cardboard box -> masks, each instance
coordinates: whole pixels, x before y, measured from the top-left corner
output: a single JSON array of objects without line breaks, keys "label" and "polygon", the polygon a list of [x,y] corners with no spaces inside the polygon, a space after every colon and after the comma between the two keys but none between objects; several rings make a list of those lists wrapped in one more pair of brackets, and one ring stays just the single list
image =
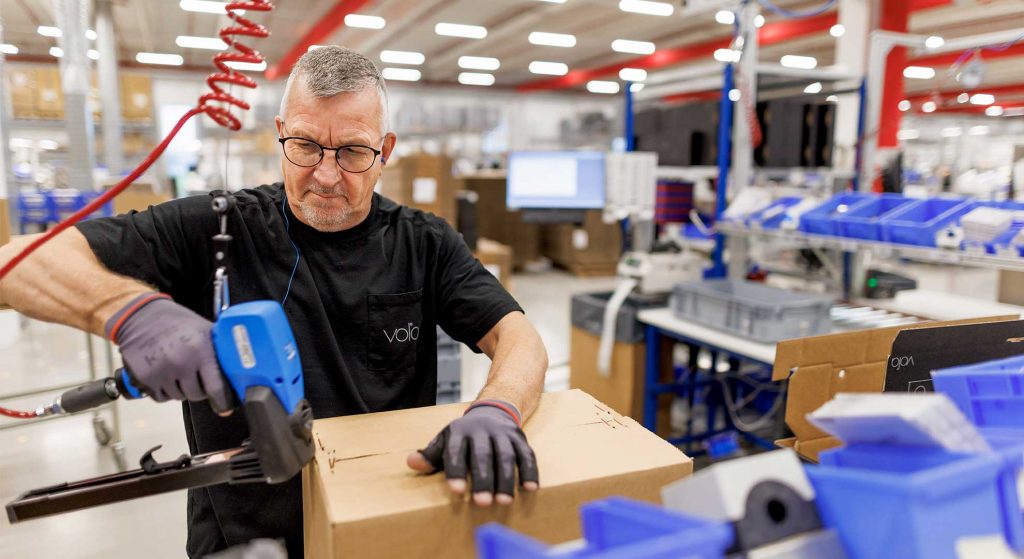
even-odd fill
[{"label": "cardboard box", "polygon": [[6,199],[0,197],[0,247],[10,241],[11,234],[9,207]]},{"label": "cardboard box", "polygon": [[[643,401],[645,381],[645,368],[646,346],[645,342],[631,343],[614,341],[609,376],[600,375],[597,368],[597,357],[600,345],[600,337],[578,327],[572,327],[570,338],[570,387],[584,391],[638,422],[643,423]],[[656,432],[662,436],[668,436],[670,429],[670,414],[673,394],[659,395]],[[671,355],[668,340],[663,340],[661,355],[662,363],[659,369],[666,377],[671,375]],[[672,380],[665,377],[664,382]]]},{"label": "cardboard box", "polygon": [[64,101],[61,83],[59,68],[55,67],[42,67],[35,70],[34,107],[34,118],[47,119],[64,119]]},{"label": "cardboard box", "polygon": [[15,119],[30,119],[35,117],[35,93],[35,70],[31,68],[12,68],[8,64],[7,69],[8,82],[6,87],[10,93],[12,114]]},{"label": "cardboard box", "polygon": [[518,495],[513,506],[481,508],[452,496],[442,475],[416,475],[405,466],[407,453],[422,446],[465,410],[466,403],[318,420],[314,424],[316,456],[303,472],[305,557],[319,559],[350,557],[454,558],[475,557],[474,530],[483,523],[495,521],[552,544],[580,537],[578,511],[582,504],[614,494],[659,503],[661,487],[692,473],[692,461],[677,449],[627,417],[620,416],[582,391],[571,391],[543,394],[539,408],[524,428],[538,459],[541,487],[537,493]]},{"label": "cardboard box", "polygon": [[136,122],[148,122],[153,120],[153,104],[152,81],[149,75],[130,73],[119,73],[120,85],[120,97],[122,117],[127,121]]},{"label": "cardboard box", "polygon": [[586,211],[586,216],[582,227],[577,227],[569,224],[545,225],[542,230],[542,252],[557,265],[581,276],[604,276],[615,275],[617,265],[622,253],[622,239],[621,228],[617,223],[607,224],[602,221],[602,212],[598,210]]},{"label": "cardboard box", "polygon": [[513,269],[522,270],[527,263],[538,260],[541,250],[540,224],[522,222],[521,211],[508,210],[506,203],[507,179],[503,176],[472,176],[462,178],[460,189],[475,192],[478,196],[476,207],[478,216],[477,223],[480,236],[489,238],[510,246],[513,254]]},{"label": "cardboard box", "polygon": [[[140,211],[144,211],[150,207],[170,200],[174,197],[168,192],[155,192],[152,185],[143,183],[135,183],[130,186],[113,200],[114,208],[114,214],[119,215],[127,213],[132,210]],[[105,185],[104,190],[108,189]]]},{"label": "cardboard box", "polygon": [[511,279],[513,255],[511,248],[507,246],[489,239],[479,238],[477,245],[477,249],[474,254],[484,267],[497,277],[506,290],[511,290]]},{"label": "cardboard box", "polygon": [[444,219],[454,227],[456,223],[456,203],[455,194],[459,185],[452,175],[452,159],[446,156],[417,154],[404,156],[399,159],[388,162],[381,176],[380,193],[400,204],[432,213]]},{"label": "cardboard box", "polygon": [[772,378],[776,381],[788,380],[788,394],[785,418],[795,437],[778,441],[778,445],[795,449],[802,457],[817,462],[818,452],[839,446],[840,442],[811,424],[805,417],[840,392],[882,392],[885,386],[887,366],[894,341],[901,331],[918,329],[1014,320],[1019,317],[1009,315],[944,322],[925,322],[907,326],[855,331],[778,342]]}]

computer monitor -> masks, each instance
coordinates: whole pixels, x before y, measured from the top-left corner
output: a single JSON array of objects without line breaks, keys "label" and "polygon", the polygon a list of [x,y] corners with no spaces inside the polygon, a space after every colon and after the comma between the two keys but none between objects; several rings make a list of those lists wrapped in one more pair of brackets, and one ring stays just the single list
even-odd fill
[{"label": "computer monitor", "polygon": [[605,156],[604,152],[565,151],[561,152],[512,152],[509,157],[507,180],[507,208],[512,209],[569,209],[578,210],[603,208],[605,203]]}]

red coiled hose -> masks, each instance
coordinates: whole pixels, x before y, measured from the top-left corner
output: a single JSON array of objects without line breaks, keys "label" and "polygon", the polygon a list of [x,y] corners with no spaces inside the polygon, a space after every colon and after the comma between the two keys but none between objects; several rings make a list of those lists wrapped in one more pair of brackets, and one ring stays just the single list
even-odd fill
[{"label": "red coiled hose", "polygon": [[[268,37],[269,32],[266,28],[238,14],[237,10],[270,11],[273,7],[269,0],[246,0],[229,3],[226,7],[227,15],[234,23],[221,29],[219,35],[235,52],[226,51],[216,54],[212,60],[220,71],[207,77],[206,81],[212,92],[200,96],[197,106],[183,115],[170,132],[136,168],[112,188],[32,242],[3,266],[0,270],[0,281],[29,255],[54,237],[94,212],[125,190],[157,160],[185,123],[194,116],[203,113],[207,114],[218,124],[231,130],[241,129],[241,121],[229,111],[232,105],[242,110],[251,109],[249,104],[225,91],[219,84],[224,83],[250,88],[258,86],[254,80],[227,65],[228,62],[236,62],[258,64],[266,60],[259,52],[250,47],[235,40],[234,36]],[[37,416],[35,412],[21,412],[0,407],[0,415],[18,418],[32,418]]]}]

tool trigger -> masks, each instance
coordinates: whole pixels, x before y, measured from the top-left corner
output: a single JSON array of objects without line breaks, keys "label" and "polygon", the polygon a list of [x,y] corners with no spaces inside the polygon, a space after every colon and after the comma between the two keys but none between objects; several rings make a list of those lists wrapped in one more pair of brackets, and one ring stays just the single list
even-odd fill
[{"label": "tool trigger", "polygon": [[144,453],[140,460],[140,466],[145,473],[152,475],[167,471],[181,469],[190,466],[192,462],[192,457],[186,454],[182,454],[175,460],[163,463],[157,462],[153,455],[154,452],[162,448],[162,445],[157,445]]}]

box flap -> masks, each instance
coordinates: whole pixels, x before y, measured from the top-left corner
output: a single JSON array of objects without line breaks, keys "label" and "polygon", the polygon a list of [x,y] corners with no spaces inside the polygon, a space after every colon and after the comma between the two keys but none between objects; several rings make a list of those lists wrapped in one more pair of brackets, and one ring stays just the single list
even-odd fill
[{"label": "box flap", "polygon": [[[794,446],[801,455],[816,460],[818,451],[840,444],[809,423],[805,416],[821,406],[839,392],[881,392],[884,388],[887,361],[897,335],[904,330],[911,330],[1017,320],[1017,316],[1008,315],[943,322],[926,322],[913,325],[838,333],[778,342],[772,378],[777,381],[789,379],[785,417],[787,424],[796,436],[797,442]],[[820,444],[811,442],[822,438]]]},{"label": "box flap", "polygon": [[[462,414],[467,404],[450,405],[318,420],[314,424],[317,462],[332,524],[358,521],[436,507],[458,506],[447,488],[443,475],[423,476],[408,469],[405,462],[408,453],[422,447],[448,423]],[[689,466],[690,459],[676,448],[654,435],[630,418],[621,416],[581,390],[542,394],[541,405],[523,428],[537,456],[542,488],[549,489],[666,467]]]}]

